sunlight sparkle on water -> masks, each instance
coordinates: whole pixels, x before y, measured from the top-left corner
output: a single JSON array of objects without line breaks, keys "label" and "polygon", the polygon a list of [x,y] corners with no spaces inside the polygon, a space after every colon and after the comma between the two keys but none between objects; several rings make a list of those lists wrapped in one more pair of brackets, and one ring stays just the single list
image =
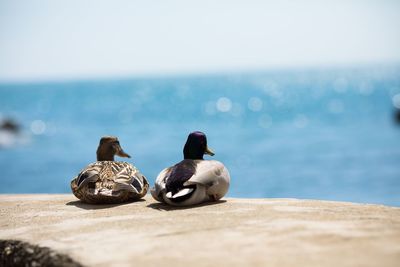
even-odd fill
[{"label": "sunlight sparkle on water", "polygon": [[226,97],[222,97],[220,98],[219,98],[216,104],[218,111],[223,112],[228,112],[230,111],[232,107],[232,103],[230,99]]},{"label": "sunlight sparkle on water", "polygon": [[33,134],[38,135],[44,134],[46,130],[46,123],[44,121],[40,120],[35,120],[31,123],[31,127],[30,127]]},{"label": "sunlight sparkle on water", "polygon": [[252,111],[257,112],[261,110],[263,106],[263,102],[260,98],[256,97],[251,97],[248,102],[248,108]]},{"label": "sunlight sparkle on water", "polygon": [[396,108],[400,109],[400,93],[395,95],[394,95],[392,99],[393,104]]}]

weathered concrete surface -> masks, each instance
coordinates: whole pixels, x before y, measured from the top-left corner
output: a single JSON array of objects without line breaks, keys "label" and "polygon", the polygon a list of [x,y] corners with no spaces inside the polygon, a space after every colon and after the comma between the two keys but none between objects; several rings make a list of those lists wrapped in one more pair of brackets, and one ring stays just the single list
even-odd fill
[{"label": "weathered concrete surface", "polygon": [[68,254],[76,260],[88,266],[264,266],[400,266],[400,208],[372,205],[305,200],[283,199],[228,199],[217,204],[181,209],[171,208],[157,203],[148,196],[143,201],[120,205],[97,206],[82,204],[73,195],[0,195],[0,239],[17,239],[52,248],[59,252]]}]

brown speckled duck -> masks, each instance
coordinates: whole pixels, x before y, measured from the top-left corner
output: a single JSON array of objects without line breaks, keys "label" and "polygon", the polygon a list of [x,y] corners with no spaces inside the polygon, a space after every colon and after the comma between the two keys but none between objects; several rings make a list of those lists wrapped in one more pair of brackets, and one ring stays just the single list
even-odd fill
[{"label": "brown speckled duck", "polygon": [[91,204],[97,204],[120,203],[137,200],[146,195],[149,185],[145,177],[138,170],[138,169],[129,163],[114,161],[114,155],[130,158],[128,154],[124,152],[120,145],[118,138],[111,136],[106,136],[101,138],[97,151],[97,161],[88,165],[71,181],[71,188],[74,195],[82,201]]}]

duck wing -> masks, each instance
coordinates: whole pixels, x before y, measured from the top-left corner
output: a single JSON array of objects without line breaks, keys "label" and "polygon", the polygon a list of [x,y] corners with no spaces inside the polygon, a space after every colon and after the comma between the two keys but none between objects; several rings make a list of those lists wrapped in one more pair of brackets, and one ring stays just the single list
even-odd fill
[{"label": "duck wing", "polygon": [[80,172],[78,176],[73,179],[71,183],[71,187],[74,195],[81,199],[91,198],[86,202],[98,202],[103,201],[101,196],[113,198],[117,201],[125,201],[129,199],[138,199],[144,196],[147,192],[149,185],[145,176],[140,173],[137,168],[130,164],[125,162],[103,161],[90,164]]},{"label": "duck wing", "polygon": [[143,196],[147,193],[147,190],[149,186],[148,182],[145,176],[139,172],[137,168],[130,164],[125,162],[114,162],[114,170],[113,172],[115,177],[114,182],[113,191],[119,191],[121,190],[138,194],[138,195]]},{"label": "duck wing", "polygon": [[[196,160],[183,160],[171,168],[168,176],[165,177],[165,186],[167,194],[170,193],[167,197],[171,197],[176,194],[187,186],[183,184],[193,177],[197,171],[197,167],[198,161]],[[186,194],[191,192],[186,190]]]},{"label": "duck wing", "polygon": [[223,175],[225,167],[221,162],[213,160],[206,160],[208,161],[204,161],[198,162],[196,172],[192,177],[186,181],[185,181],[184,185],[187,186],[195,184],[201,184],[207,186],[213,185],[219,176]]}]

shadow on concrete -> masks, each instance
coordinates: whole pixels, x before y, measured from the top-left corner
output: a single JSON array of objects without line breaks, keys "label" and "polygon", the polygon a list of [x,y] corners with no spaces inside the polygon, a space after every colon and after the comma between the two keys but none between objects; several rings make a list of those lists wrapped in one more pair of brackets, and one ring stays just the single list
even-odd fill
[{"label": "shadow on concrete", "polygon": [[181,210],[198,208],[206,206],[216,205],[221,204],[227,202],[226,200],[217,200],[219,201],[211,202],[207,202],[196,205],[190,206],[180,206],[182,207],[177,206],[173,206],[163,203],[152,203],[146,206],[148,207],[157,210],[168,211],[177,210]]},{"label": "shadow on concrete", "polygon": [[75,201],[71,201],[65,204],[68,206],[74,206],[83,209],[87,210],[106,209],[124,205],[133,204],[131,203],[142,202],[146,200],[144,199],[140,199],[138,200],[127,202],[122,203],[106,204],[91,204],[85,203],[79,200]]}]

